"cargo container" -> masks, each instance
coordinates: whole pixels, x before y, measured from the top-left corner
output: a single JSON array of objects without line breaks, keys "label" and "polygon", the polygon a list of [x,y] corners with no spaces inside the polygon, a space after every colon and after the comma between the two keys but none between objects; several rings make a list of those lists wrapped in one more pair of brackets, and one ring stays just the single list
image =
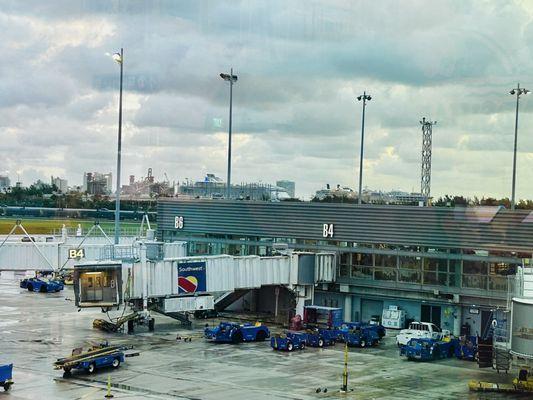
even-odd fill
[{"label": "cargo container", "polygon": [[341,308],[326,307],[311,305],[313,306],[304,306],[304,318],[303,322],[305,326],[310,327],[322,327],[333,328],[341,326],[343,322],[343,312]]}]

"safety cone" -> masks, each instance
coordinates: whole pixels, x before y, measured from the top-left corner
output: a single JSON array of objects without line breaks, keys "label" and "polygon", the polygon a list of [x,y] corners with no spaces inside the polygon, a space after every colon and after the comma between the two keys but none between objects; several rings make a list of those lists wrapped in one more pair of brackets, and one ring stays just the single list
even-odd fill
[{"label": "safety cone", "polygon": [[111,394],[111,375],[108,375],[107,391],[107,395],[106,393],[105,398],[113,398],[114,396],[115,395]]}]

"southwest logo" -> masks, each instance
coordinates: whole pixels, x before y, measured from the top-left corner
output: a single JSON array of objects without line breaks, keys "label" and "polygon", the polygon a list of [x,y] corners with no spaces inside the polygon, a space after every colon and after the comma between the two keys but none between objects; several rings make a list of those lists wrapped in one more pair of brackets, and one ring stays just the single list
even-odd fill
[{"label": "southwest logo", "polygon": [[178,285],[180,290],[186,293],[195,293],[198,287],[198,281],[196,277],[195,276],[191,276],[183,277],[179,276],[181,277],[178,277]]}]

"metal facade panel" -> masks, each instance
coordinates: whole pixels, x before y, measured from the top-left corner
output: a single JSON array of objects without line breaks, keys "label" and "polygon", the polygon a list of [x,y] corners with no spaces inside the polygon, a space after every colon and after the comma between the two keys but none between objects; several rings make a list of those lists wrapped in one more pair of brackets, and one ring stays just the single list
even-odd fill
[{"label": "metal facade panel", "polygon": [[186,257],[187,255],[187,243],[185,242],[174,242],[170,243],[164,243],[163,246],[163,253],[165,258],[169,258]]},{"label": "metal facade panel", "polygon": [[335,255],[331,253],[317,253],[315,261],[315,282],[335,282]]},{"label": "metal facade panel", "polygon": [[165,313],[172,312],[182,312],[200,310],[200,309],[209,310],[214,308],[214,300],[213,296],[195,296],[191,297],[183,297],[164,299],[163,304],[163,310]]},{"label": "metal facade panel", "polygon": [[232,291],[235,286],[235,273],[233,265],[234,263],[230,256],[223,257],[218,257],[208,258],[206,274],[207,284],[207,291],[211,292]]},{"label": "metal facade panel", "polygon": [[[476,208],[465,208],[360,205],[284,202],[279,203],[213,200],[159,200],[158,205],[158,231],[160,238],[162,231],[176,231],[184,235],[205,234],[230,235],[241,237],[290,238],[323,240],[323,224],[334,224],[334,234],[331,240],[373,244],[381,243],[401,245],[522,251],[533,252],[533,223],[527,221],[529,211],[500,209],[497,213],[492,213],[490,219],[486,218],[486,209],[480,214]],[[183,216],[183,229],[175,229],[175,216]]]},{"label": "metal facade panel", "polygon": [[245,257],[236,257],[234,260],[236,267],[234,270],[234,279],[235,287],[242,288],[256,288],[261,286],[260,275],[261,261],[260,257],[256,256],[249,256]]},{"label": "metal facade panel", "polygon": [[0,249],[0,270],[38,270],[49,271],[58,267],[59,261],[59,242],[52,242],[48,243],[42,242],[33,243],[29,242],[6,242]]}]

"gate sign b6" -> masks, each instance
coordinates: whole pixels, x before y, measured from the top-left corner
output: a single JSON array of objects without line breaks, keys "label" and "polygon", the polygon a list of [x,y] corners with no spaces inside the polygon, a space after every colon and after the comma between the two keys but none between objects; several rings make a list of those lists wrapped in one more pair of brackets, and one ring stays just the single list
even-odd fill
[{"label": "gate sign b6", "polygon": [[176,216],[175,219],[175,229],[183,229],[184,224],[184,220],[183,216]]},{"label": "gate sign b6", "polygon": [[323,230],[322,235],[324,238],[328,238],[328,237],[332,238],[334,234],[334,225],[332,224],[323,224]]}]

